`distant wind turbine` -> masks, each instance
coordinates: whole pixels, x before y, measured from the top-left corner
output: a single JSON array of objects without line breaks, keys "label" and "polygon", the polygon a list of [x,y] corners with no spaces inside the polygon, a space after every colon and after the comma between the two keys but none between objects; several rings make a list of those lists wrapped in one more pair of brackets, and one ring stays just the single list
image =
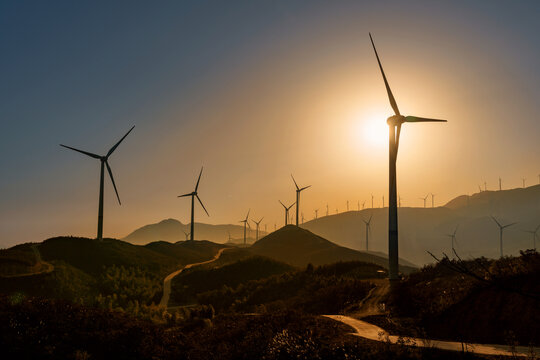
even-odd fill
[{"label": "distant wind turbine", "polygon": [[487,182],[484,181],[484,191],[487,191]]},{"label": "distant wind turbine", "polygon": [[292,174],[291,175],[296,188],[296,226],[300,225],[299,224],[299,217],[300,199],[300,192],[307,189],[312,186],[310,185],[300,188],[296,182]]},{"label": "distant wind turbine", "polygon": [[238,222],[244,223],[243,234],[244,246],[246,246],[246,226],[250,228],[251,229],[250,225],[249,224],[249,215],[250,209],[249,209],[245,218],[246,219],[244,219]]},{"label": "distant wind turbine", "polygon": [[433,193],[431,193],[432,207],[433,209],[434,207],[434,200],[435,194]]},{"label": "distant wind turbine", "polygon": [[365,200],[362,204],[362,209],[366,208],[365,207]]},{"label": "distant wind turbine", "polygon": [[102,156],[92,153],[61,144],[60,146],[70,149],[96,159],[100,160],[101,164],[100,175],[100,187],[99,198],[98,217],[97,240],[103,240],[103,210],[104,188],[104,167],[106,167],[110,178],[114,188],[119,203],[121,206],[121,203],[117,189],[112,172],[108,162],[108,159],[120,144],[127,136],[131,132],[135,126],[133,126],[114,146],[110,148],[106,155]]},{"label": "distant wind turbine", "polygon": [[262,217],[258,222],[254,220],[251,220],[255,223],[256,227],[256,241],[260,240],[259,239],[259,230],[260,224],[262,221],[264,217]]},{"label": "distant wind turbine", "polygon": [[523,188],[525,188],[525,180],[527,179],[523,178],[522,179]]},{"label": "distant wind turbine", "polygon": [[210,215],[209,214],[201,200],[198,195],[198,188],[203,170],[202,166],[201,169],[195,188],[193,192],[182,195],[177,196],[180,197],[186,197],[191,196],[191,214],[190,235],[190,240],[194,241],[194,210],[195,204],[194,199],[197,198],[197,199],[204,210],[206,213],[208,217]]},{"label": "distant wind turbine", "polygon": [[502,189],[502,180],[499,176],[499,191],[503,190]]},{"label": "distant wind turbine", "polygon": [[372,216],[374,215],[370,215],[370,217],[368,221],[366,221],[362,219],[366,226],[366,251],[369,251],[369,232],[371,232],[371,224]]},{"label": "distant wind turbine", "polygon": [[385,74],[372,38],[370,33],[371,41],[377,60],[385,85],[390,103],[395,115],[388,118],[387,123],[389,126],[389,229],[389,276],[390,280],[396,280],[399,278],[398,249],[398,228],[397,205],[397,191],[396,166],[399,144],[400,133],[402,124],[409,122],[415,123],[420,122],[446,122],[446,120],[442,120],[401,115],[396,102],[392,93]]},{"label": "distant wind turbine", "polygon": [[330,215],[329,214],[329,206],[327,202],[326,207],[326,216]]},{"label": "distant wind turbine", "polygon": [[360,204],[358,200],[357,203],[357,211],[360,211]]},{"label": "distant wind turbine", "polygon": [[285,213],[285,226],[288,225],[289,211],[296,203],[295,202],[291,204],[291,205],[287,207],[283,202],[279,201],[280,204],[284,207]]},{"label": "distant wind turbine", "polygon": [[374,197],[372,193],[371,196],[371,208],[374,208]]},{"label": "distant wind turbine", "polygon": [[382,197],[382,208],[384,208],[385,204],[384,198],[384,194]]},{"label": "distant wind turbine", "polygon": [[540,229],[540,225],[538,225],[536,229],[533,231],[524,231],[533,235],[533,249],[536,250],[536,240],[537,234]]},{"label": "distant wind turbine", "polygon": [[318,210],[320,209],[316,209],[314,210],[315,214],[315,219],[319,218],[318,217]]},{"label": "distant wind turbine", "polygon": [[420,197],[419,199],[423,200],[423,207],[426,208],[426,202],[429,195],[428,193],[425,197]]},{"label": "distant wind turbine", "polygon": [[188,241],[189,239],[189,235],[191,234],[187,233],[189,232],[183,231],[185,235],[185,240]]},{"label": "distant wind turbine", "polygon": [[506,228],[516,224],[517,222],[505,225],[504,226],[499,223],[495,217],[491,216],[499,228],[500,236],[500,255],[501,259],[503,256],[503,230]]},{"label": "distant wind turbine", "polygon": [[446,235],[451,238],[451,246],[452,254],[455,254],[455,245],[454,245],[456,241],[456,235],[459,225],[457,225],[453,233],[451,234]]}]

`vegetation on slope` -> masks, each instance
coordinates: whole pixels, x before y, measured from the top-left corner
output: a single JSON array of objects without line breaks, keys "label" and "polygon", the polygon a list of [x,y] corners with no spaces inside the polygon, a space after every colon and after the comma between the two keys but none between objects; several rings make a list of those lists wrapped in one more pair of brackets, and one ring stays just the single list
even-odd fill
[{"label": "vegetation on slope", "polygon": [[[420,271],[411,275],[397,286],[390,299],[389,305],[394,316],[410,318],[415,325],[435,337],[463,340],[470,342],[507,343],[513,340],[523,345],[533,344],[540,345],[540,283],[540,254],[529,250],[518,257],[507,257],[497,260],[480,259],[463,261],[444,259],[435,265],[427,266]],[[478,278],[451,269],[457,266],[466,270]]]},{"label": "vegetation on slope", "polygon": [[315,314],[335,314],[356,303],[366,296],[373,285],[362,279],[376,278],[385,274],[383,267],[373,264],[358,262],[348,262],[322,266],[315,268],[310,265],[304,270],[293,271],[261,279],[240,283],[237,287],[223,286],[211,291],[201,293],[197,296],[199,303],[212,305],[218,313],[230,311],[263,313],[286,309],[294,309]]}]

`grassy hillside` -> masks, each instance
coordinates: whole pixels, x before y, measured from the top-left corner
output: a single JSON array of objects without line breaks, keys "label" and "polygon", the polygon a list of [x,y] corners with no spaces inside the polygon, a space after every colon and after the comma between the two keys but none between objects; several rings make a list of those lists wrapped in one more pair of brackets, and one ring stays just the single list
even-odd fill
[{"label": "grassy hillside", "polygon": [[175,277],[172,281],[171,303],[180,305],[189,304],[197,303],[197,294],[224,287],[235,287],[242,283],[252,280],[256,280],[278,274],[293,270],[293,266],[260,256],[251,256],[249,257],[217,268],[205,269],[193,268]]},{"label": "grassy hillside", "polygon": [[[279,260],[295,266],[303,267],[310,263],[314,265],[318,265],[334,263],[340,261],[360,261],[373,263],[386,267],[389,261],[383,257],[370,253],[362,252],[339,246],[305,229],[292,225],[288,225],[266,236],[251,246],[249,250],[256,254],[258,254]],[[403,265],[400,270],[404,272],[409,272],[414,269]]]},{"label": "grassy hillside", "polygon": [[[186,264],[211,259],[222,246],[207,241],[182,242],[175,244],[163,242],[140,246],[113,239],[106,239],[99,241],[92,239],[72,237],[56,237],[37,244],[24,244],[0,252],[0,268],[4,273],[11,272],[13,277],[0,277],[0,292],[4,294],[23,296],[36,296],[69,300],[111,309],[119,308],[136,311],[143,304],[158,303],[161,295],[163,278],[169,273]],[[28,269],[34,269],[38,255],[55,269],[51,272],[43,273],[35,272],[33,276],[27,274]],[[16,269],[11,265],[15,260],[25,264]]]},{"label": "grassy hillside", "polygon": [[236,287],[223,286],[211,291],[198,294],[198,303],[212,305],[219,312],[237,311],[262,313],[288,309],[300,310],[309,313],[322,314],[339,313],[349,306],[353,306],[366,296],[373,285],[364,279],[371,279],[386,276],[384,269],[378,265],[360,262],[347,262],[317,267],[309,266],[304,270],[297,270],[269,277],[238,284]]},{"label": "grassy hillside", "polygon": [[[445,260],[434,266],[428,266],[410,276],[396,288],[390,299],[390,308],[394,316],[410,318],[417,328],[421,328],[434,337],[453,339],[462,339],[471,342],[507,344],[513,338],[523,345],[533,344],[540,345],[540,287],[540,255],[536,252],[527,252],[518,257],[509,257],[498,260],[481,259],[464,261]],[[482,281],[452,270],[456,266],[465,267],[480,277]]]}]

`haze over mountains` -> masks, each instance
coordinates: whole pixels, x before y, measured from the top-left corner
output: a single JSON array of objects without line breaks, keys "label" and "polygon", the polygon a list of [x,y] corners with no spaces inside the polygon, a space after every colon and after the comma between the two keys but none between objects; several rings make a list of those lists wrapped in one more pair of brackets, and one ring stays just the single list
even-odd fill
[{"label": "haze over mountains", "polygon": [[[122,239],[130,243],[142,245],[157,241],[162,241],[175,242],[185,240],[185,232],[189,233],[190,229],[189,224],[184,224],[175,219],[167,219],[155,224],[150,224],[137,229]],[[195,239],[212,241],[218,243],[225,243],[229,241],[229,233],[232,238],[232,243],[238,243],[243,242],[243,225],[234,225],[230,224],[216,225],[195,222]],[[254,242],[254,230],[248,231],[247,244]],[[267,234],[261,230],[259,232],[261,237]]]},{"label": "haze over mountains", "polygon": [[[464,195],[455,198],[443,206],[434,208],[406,207],[399,207],[400,257],[419,265],[433,261],[427,251],[437,254],[446,253],[451,255],[449,235],[458,225],[456,249],[461,256],[484,256],[494,258],[499,257],[499,230],[491,216],[495,216],[501,224],[519,222],[504,231],[504,255],[518,254],[520,250],[533,248],[532,235],[524,231],[535,229],[540,223],[540,185],[500,191],[483,191],[470,196]],[[373,215],[369,250],[383,256],[387,253],[387,232],[388,208],[376,208],[359,211],[352,211],[322,217],[304,223],[302,227],[338,245],[358,250],[365,251],[365,225],[362,219],[366,220]],[[189,231],[189,226],[173,219],[168,219],[156,224],[148,225],[136,230],[123,239],[138,245],[161,240],[173,242],[185,239],[183,231]],[[196,223],[196,238],[221,243],[228,242],[228,231],[237,243],[243,236],[243,227],[238,225],[213,225]],[[250,234],[254,238],[254,230]],[[265,235],[261,230],[261,238]]]},{"label": "haze over mountains", "polygon": [[[517,255],[520,250],[533,248],[532,234],[525,232],[536,228],[540,223],[540,185],[530,187],[499,191],[485,191],[469,196],[465,195],[455,198],[442,207],[428,208],[403,207],[398,209],[399,223],[399,246],[400,256],[417,264],[423,264],[433,261],[427,250],[437,254],[445,253],[451,256],[451,242],[449,236],[458,225],[456,251],[463,257],[474,257],[483,256],[493,258],[499,257],[499,229],[491,217],[495,216],[501,224],[518,223],[504,230],[504,255]],[[337,244],[355,249],[365,249],[365,225],[362,219],[367,220],[372,214],[372,232],[369,239],[370,250],[387,252],[387,232],[388,208],[375,208],[332,215],[307,222],[303,227]],[[540,246],[538,239],[536,246]]]}]

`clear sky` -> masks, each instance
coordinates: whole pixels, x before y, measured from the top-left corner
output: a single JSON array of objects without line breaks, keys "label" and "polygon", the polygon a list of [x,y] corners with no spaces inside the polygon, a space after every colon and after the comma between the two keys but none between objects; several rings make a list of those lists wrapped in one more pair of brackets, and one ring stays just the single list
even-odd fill
[{"label": "clear sky", "polygon": [[110,180],[106,178],[104,236],[121,237],[140,226],[170,217],[189,223],[189,201],[175,196],[192,191],[201,165],[205,166],[199,193],[211,215],[210,219],[197,207],[195,220],[213,223],[238,223],[249,208],[255,217],[265,216],[269,229],[282,224],[281,201],[294,202],[293,172],[300,185],[314,185],[302,196],[302,209],[307,219],[314,217],[314,208],[344,211],[348,199],[352,210],[374,195],[376,207],[387,193],[388,155],[386,117],[393,115],[367,34],[372,32],[401,113],[447,119],[448,124],[406,124],[402,134],[398,165],[398,189],[404,206],[422,206],[421,197],[433,191],[437,205],[458,195],[476,192],[484,180],[494,190],[500,176],[506,189],[521,186],[522,176],[528,185],[539,182],[540,164],[539,134],[540,65],[540,2],[530,1],[309,1],[118,1],[4,1],[0,3],[0,169],[0,247],[60,235],[96,236],[100,162],[60,147],[60,143],[103,154],[133,125],[137,127],[109,159],[123,204],[118,206]]}]

